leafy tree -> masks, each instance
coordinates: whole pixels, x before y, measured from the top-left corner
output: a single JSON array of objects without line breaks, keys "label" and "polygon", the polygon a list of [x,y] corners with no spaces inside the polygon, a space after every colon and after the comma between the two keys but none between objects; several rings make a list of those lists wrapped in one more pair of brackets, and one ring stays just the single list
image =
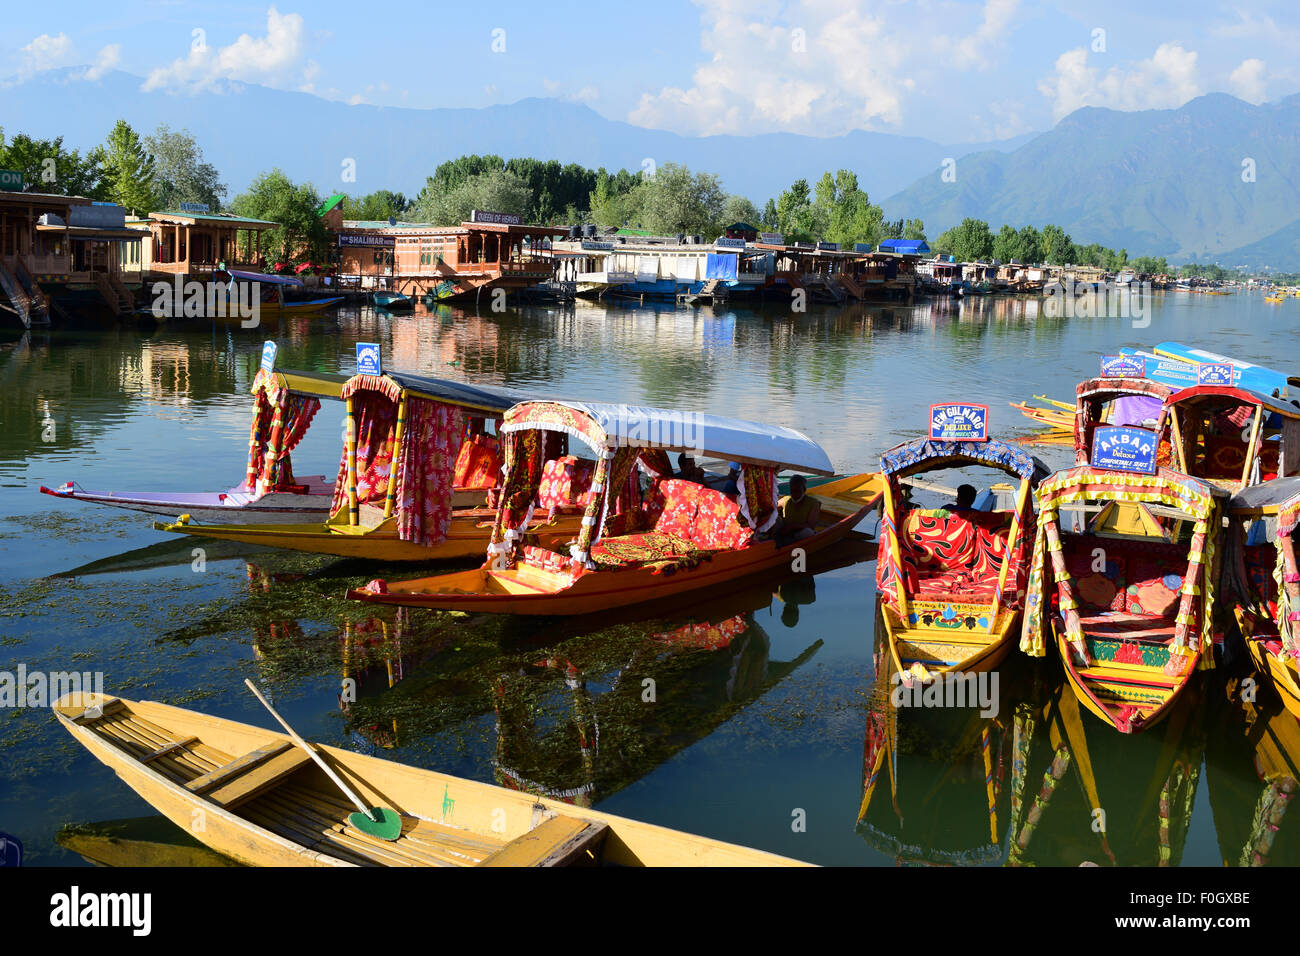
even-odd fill
[{"label": "leafy tree", "polygon": [[653,177],[646,177],[639,189],[641,200],[641,221],[644,228],[659,234],[670,235],[681,233],[704,235],[715,232],[722,217],[725,198],[718,176],[706,173],[692,174],[687,167],[673,163],[666,163],[658,167]]},{"label": "leafy tree", "polygon": [[780,226],[776,202],[773,198],[769,198],[764,207],[761,218],[762,225],[766,227],[768,231],[773,231],[778,230]]},{"label": "leafy tree", "polygon": [[733,194],[727,197],[723,205],[719,226],[720,228],[738,222],[743,222],[757,227],[763,225],[763,220],[755,205],[745,197]]},{"label": "leafy tree", "polygon": [[473,210],[485,210],[528,217],[533,195],[526,182],[518,175],[502,168],[473,174],[445,190],[439,187],[435,177],[429,180],[414,204],[414,214],[419,220],[439,225],[453,225],[468,220]]},{"label": "leafy tree", "polygon": [[1070,237],[1059,225],[1049,224],[1043,227],[1040,237],[1041,260],[1045,263],[1055,265],[1063,265],[1076,261],[1076,254],[1074,245]]},{"label": "leafy tree", "polygon": [[173,131],[165,122],[144,140],[144,147],[154,159],[155,183],[157,191],[157,209],[177,210],[181,203],[206,203],[213,212],[219,211],[228,188],[221,183],[217,169],[204,161],[202,151],[188,130]]},{"label": "leafy tree", "polygon": [[904,227],[902,239],[926,241],[926,237],[924,224],[921,219],[907,219]]},{"label": "leafy tree", "polygon": [[281,169],[276,168],[258,176],[247,191],[237,196],[231,203],[231,210],[241,216],[274,221],[279,226],[262,234],[261,244],[268,257],[277,257],[283,260],[327,261],[333,251],[321,218],[316,215],[321,199],[311,184],[294,184]]},{"label": "leafy tree", "polygon": [[117,120],[104,145],[95,151],[94,156],[103,171],[104,192],[110,200],[142,216],[157,208],[158,192],[155,186],[156,176],[154,158],[146,149],[140,137],[125,120]]},{"label": "leafy tree", "polygon": [[967,262],[978,261],[986,261],[993,258],[994,239],[986,221],[967,217],[961,224],[943,233],[936,242],[935,249],[952,255],[959,261]]},{"label": "leafy tree", "polygon": [[21,132],[7,142],[0,127],[0,168],[22,172],[24,179],[23,191],[78,196],[101,200],[107,198],[95,150],[83,158],[78,151],[64,149],[62,136],[49,140],[35,139]]},{"label": "leafy tree", "polygon": [[340,205],[343,219],[348,220],[375,221],[386,221],[390,218],[401,218],[411,204],[403,194],[384,189],[358,197],[345,197]]},{"label": "leafy tree", "polygon": [[776,200],[776,214],[778,227],[787,242],[810,241],[814,238],[815,222],[810,189],[806,179],[798,179],[785,191]]}]

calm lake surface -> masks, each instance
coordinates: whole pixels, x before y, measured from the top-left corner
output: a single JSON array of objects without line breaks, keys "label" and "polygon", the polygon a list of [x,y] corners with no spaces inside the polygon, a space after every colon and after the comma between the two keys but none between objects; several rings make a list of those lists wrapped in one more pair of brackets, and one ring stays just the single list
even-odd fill
[{"label": "calm lake surface", "polygon": [[[681,408],[794,426],[820,441],[841,473],[876,469],[879,452],[924,430],[932,401],[977,401],[991,406],[991,433],[1016,441],[1034,429],[1009,403],[1041,394],[1070,401],[1075,383],[1098,372],[1098,353],[1174,339],[1284,369],[1296,351],[1300,300],[1271,305],[1258,295],[1210,296],[1155,292],[1145,328],[1124,317],[1045,318],[1037,300],[1003,298],[840,309],[683,308],[589,303],[480,313],[454,308],[393,317],[359,305],[254,331],[226,325],[48,332],[0,340],[0,669],[103,671],[107,692],[154,699],[268,727],[272,721],[242,685],[247,676],[269,689],[282,713],[305,737],[487,782],[541,789],[611,812],[824,864],[967,863],[1126,864],[1236,865],[1247,851],[1270,863],[1300,864],[1299,822],[1282,818],[1285,802],[1260,778],[1244,718],[1227,703],[1222,673],[1207,679],[1186,716],[1125,739],[1086,713],[1074,716],[1058,670],[1014,656],[1000,676],[998,715],[982,720],[974,710],[891,713],[873,699],[874,544],[847,547],[812,578],[763,580],[684,612],[664,606],[657,620],[473,618],[418,611],[398,615],[341,599],[345,587],[428,572],[418,566],[381,568],[305,555],[209,545],[200,571],[191,552],[202,540],[167,536],[140,514],[56,501],[36,489],[71,481],[102,490],[225,490],[241,481],[247,452],[251,385],[266,337],[278,339],[280,367],[352,372],[357,340],[382,342],[386,367],[565,396]],[[60,728],[48,708],[0,709],[0,830],[19,838],[31,865],[81,865],[61,828],[157,815]],[[343,407],[327,403],[293,458],[296,474],[336,473]],[[1042,790],[1049,793],[1030,838],[1009,855],[1010,831]],[[120,839],[187,839],[179,829],[139,820],[114,830]],[[865,750],[879,771],[862,819]],[[1072,458],[1060,445],[1034,449],[1054,468]],[[1264,851],[1257,811],[1280,826]],[[339,703],[343,677],[357,680],[357,702]],[[656,701],[642,701],[645,679],[654,679]],[[1095,828],[1095,806],[1106,811],[1105,834]]]}]

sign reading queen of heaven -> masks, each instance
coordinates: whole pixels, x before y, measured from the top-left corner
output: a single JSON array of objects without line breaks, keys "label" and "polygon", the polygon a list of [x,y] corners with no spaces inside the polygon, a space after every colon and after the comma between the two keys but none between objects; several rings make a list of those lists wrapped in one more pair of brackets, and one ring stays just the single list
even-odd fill
[{"label": "sign reading queen of heaven", "polygon": [[382,374],[382,366],[380,354],[380,346],[375,343],[362,343],[358,342],[356,346],[357,364],[357,374],[378,376]]},{"label": "sign reading queen of heaven", "polygon": [[1152,430],[1128,426],[1099,426],[1094,430],[1091,463],[1096,468],[1144,474],[1154,474],[1157,469],[1158,436]]},{"label": "sign reading queen of heaven", "polygon": [[930,423],[929,438],[933,441],[986,441],[988,436],[987,429],[988,406],[974,404],[954,403],[952,404],[938,404],[930,406]]}]

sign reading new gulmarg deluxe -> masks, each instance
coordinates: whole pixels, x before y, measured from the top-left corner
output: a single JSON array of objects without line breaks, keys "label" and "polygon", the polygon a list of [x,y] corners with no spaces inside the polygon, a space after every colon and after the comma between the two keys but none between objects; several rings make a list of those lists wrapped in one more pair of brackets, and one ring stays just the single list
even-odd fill
[{"label": "sign reading new gulmarg deluxe", "polygon": [[988,437],[988,406],[984,405],[961,403],[933,404],[930,409],[930,423],[929,438],[933,441],[986,441]]}]

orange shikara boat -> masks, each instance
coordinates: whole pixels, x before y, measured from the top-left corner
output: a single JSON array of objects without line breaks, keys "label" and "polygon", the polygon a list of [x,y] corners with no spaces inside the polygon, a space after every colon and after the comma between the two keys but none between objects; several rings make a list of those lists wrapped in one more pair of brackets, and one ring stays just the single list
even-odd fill
[{"label": "orange shikara boat", "polygon": [[[500,430],[505,444],[506,475],[486,565],[480,569],[394,583],[378,580],[346,596],[367,602],[496,613],[571,615],[656,601],[705,588],[716,588],[753,573],[783,567],[802,571],[808,556],[846,537],[878,502],[881,482],[865,479],[841,484],[853,509],[823,509],[813,528],[797,539],[783,537],[778,523],[777,474],[783,468],[830,476],[832,466],[821,447],[795,430],[718,417],[623,405],[531,401],[509,409]],[[564,554],[531,542],[525,531],[541,481],[540,450],[555,431],[579,439],[595,451],[597,462],[579,535]],[[671,475],[668,451],[683,451],[733,460],[741,466],[735,497]],[[643,489],[638,469],[650,478]]]}]

